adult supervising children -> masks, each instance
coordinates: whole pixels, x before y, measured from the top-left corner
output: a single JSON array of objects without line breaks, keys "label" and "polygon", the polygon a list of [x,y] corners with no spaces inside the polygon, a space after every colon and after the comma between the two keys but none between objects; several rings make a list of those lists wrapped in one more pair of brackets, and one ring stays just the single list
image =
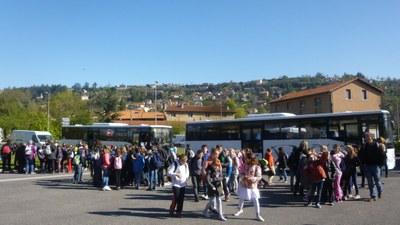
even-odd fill
[{"label": "adult supervising children", "polygon": [[[386,159],[385,153],[379,148],[379,144],[373,140],[373,134],[369,133],[365,133],[364,137],[366,142],[362,145],[358,155],[363,167],[364,167],[365,174],[368,181],[368,185],[370,192],[370,197],[369,201],[376,201],[377,199],[382,197],[383,187],[381,182],[380,171],[380,167]],[[378,193],[377,195],[374,185],[375,183]]]},{"label": "adult supervising children", "polygon": [[260,194],[259,190],[257,186],[258,182],[260,181],[262,176],[261,173],[261,169],[258,164],[258,160],[252,153],[248,153],[245,158],[245,165],[243,165],[239,178],[239,186],[237,194],[238,194],[239,198],[238,211],[233,216],[239,216],[243,211],[244,202],[249,200],[253,201],[254,206],[256,214],[256,219],[260,221],[264,221],[260,214],[260,206],[259,202]]}]

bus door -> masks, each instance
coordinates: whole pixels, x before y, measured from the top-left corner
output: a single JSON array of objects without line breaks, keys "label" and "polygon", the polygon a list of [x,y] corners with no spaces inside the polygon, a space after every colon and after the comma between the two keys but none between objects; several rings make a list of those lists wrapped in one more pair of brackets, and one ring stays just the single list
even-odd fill
[{"label": "bus door", "polygon": [[358,144],[360,143],[358,125],[357,123],[347,123],[343,124],[344,129],[343,134],[344,142],[347,144]]},{"label": "bus door", "polygon": [[[361,130],[362,128],[362,133],[368,132],[373,134],[373,138],[376,139],[380,137],[379,126],[377,122],[378,121],[364,121],[363,120]],[[364,138],[362,135],[362,140],[364,143]]]},{"label": "bus door", "polygon": [[262,124],[256,124],[252,125],[247,125],[242,127],[242,134],[241,132],[242,141],[241,139],[242,145],[242,149],[247,148],[248,148],[252,149],[254,153],[257,153],[262,154],[263,152],[262,128]]},{"label": "bus door", "polygon": [[133,145],[140,146],[140,130],[137,128],[133,128],[130,130],[131,136],[132,134],[131,144]]},{"label": "bus door", "polygon": [[[88,145],[90,148],[94,147],[95,143],[95,142],[99,140],[99,130],[97,129],[93,129],[89,128],[87,131],[87,141]],[[85,140],[85,136],[83,139]]]}]

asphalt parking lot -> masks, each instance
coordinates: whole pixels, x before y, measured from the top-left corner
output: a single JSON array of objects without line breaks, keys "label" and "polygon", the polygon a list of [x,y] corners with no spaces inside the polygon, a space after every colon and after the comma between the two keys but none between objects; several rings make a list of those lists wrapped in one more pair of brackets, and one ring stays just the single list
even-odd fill
[{"label": "asphalt parking lot", "polygon": [[[202,211],[206,203],[206,199],[195,203],[189,187],[184,206],[184,218],[180,219],[168,216],[168,209],[171,198],[171,186],[166,186],[155,191],[137,190],[129,188],[111,192],[102,191],[88,184],[71,184],[72,174],[40,175],[0,174],[0,224],[16,224],[167,224],[221,224],[225,223],[234,224],[398,224],[400,220],[399,208],[400,204],[400,195],[398,188],[400,181],[400,171],[392,170],[388,178],[383,178],[384,184],[384,197],[375,202],[368,202],[368,190],[362,188],[360,192],[362,199],[347,201],[330,206],[323,205],[321,209],[310,207],[304,207],[302,197],[294,196],[290,193],[288,184],[278,183],[261,190],[262,198],[260,199],[261,213],[266,222],[256,221],[253,207],[251,202],[246,203],[245,212],[238,217],[234,217],[238,200],[236,196],[232,196],[229,202],[223,202],[223,208],[227,221],[219,221],[216,216],[209,218],[202,217]],[[89,178],[86,173],[85,178]]]}]

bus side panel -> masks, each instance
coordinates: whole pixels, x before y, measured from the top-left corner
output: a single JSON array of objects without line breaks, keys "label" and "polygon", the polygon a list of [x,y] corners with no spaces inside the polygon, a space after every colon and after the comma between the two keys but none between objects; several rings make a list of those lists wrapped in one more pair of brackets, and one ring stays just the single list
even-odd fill
[{"label": "bus side panel", "polygon": [[395,153],[395,149],[393,148],[388,148],[387,151],[386,156],[387,154],[387,163],[388,169],[394,169],[395,167],[396,162]]},{"label": "bus side panel", "polygon": [[[273,156],[274,154],[275,159],[277,159],[278,148],[281,147],[283,148],[285,153],[289,156],[292,151],[293,147],[297,148],[302,140],[303,139],[283,139],[279,140],[264,140],[263,143],[263,154],[264,156],[267,148],[272,148]],[[330,139],[308,139],[307,141],[309,145],[309,147],[313,147],[317,149],[315,150],[319,153],[321,145],[327,145],[329,151],[333,149],[333,145],[336,144],[343,146],[344,142],[339,141]]]},{"label": "bus side panel", "polygon": [[201,146],[205,144],[208,146],[209,151],[214,147],[217,145],[223,145],[221,146],[225,149],[235,148],[233,149],[241,149],[241,140],[231,141],[233,140],[226,141],[222,140],[214,141],[206,141],[208,140],[200,141],[187,141],[186,139],[186,144],[190,144],[191,148],[196,152],[201,149]]}]

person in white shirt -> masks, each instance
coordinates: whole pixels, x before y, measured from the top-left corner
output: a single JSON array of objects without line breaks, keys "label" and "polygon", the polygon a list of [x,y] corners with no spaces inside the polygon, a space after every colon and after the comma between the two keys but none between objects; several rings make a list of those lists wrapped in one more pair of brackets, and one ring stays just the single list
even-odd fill
[{"label": "person in white shirt", "polygon": [[182,213],[183,205],[185,194],[185,190],[187,185],[187,181],[189,177],[189,169],[187,163],[187,156],[184,154],[180,155],[179,155],[177,160],[172,163],[169,168],[168,171],[167,175],[171,178],[172,183],[173,197],[171,205],[169,210],[169,214],[173,217],[174,213],[176,207],[176,215],[178,218],[182,218]]}]

